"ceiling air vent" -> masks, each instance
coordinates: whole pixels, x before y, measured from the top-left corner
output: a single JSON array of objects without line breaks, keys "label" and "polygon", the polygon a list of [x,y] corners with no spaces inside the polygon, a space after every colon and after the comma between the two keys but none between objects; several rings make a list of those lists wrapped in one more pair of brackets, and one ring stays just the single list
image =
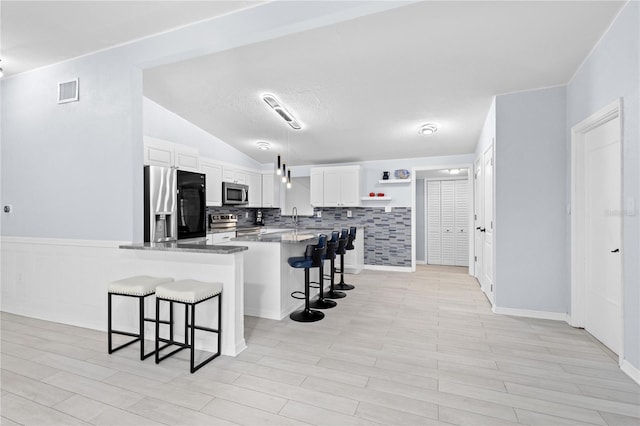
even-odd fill
[{"label": "ceiling air vent", "polygon": [[58,104],[77,101],[79,100],[79,79],[76,79],[64,82],[58,83]]}]

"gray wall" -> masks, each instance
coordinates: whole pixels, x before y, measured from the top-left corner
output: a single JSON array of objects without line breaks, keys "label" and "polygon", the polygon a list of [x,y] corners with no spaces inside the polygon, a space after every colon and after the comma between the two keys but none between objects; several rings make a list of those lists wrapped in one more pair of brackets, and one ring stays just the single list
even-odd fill
[{"label": "gray wall", "polygon": [[572,127],[616,99],[622,97],[623,111],[623,201],[633,199],[637,208],[632,212],[626,212],[623,221],[623,280],[624,284],[623,301],[624,329],[624,358],[637,368],[640,368],[640,221],[638,209],[640,198],[640,100],[640,3],[632,1],[625,6],[614,23],[573,78],[567,89],[567,151],[570,145],[569,131]]},{"label": "gray wall", "polygon": [[495,158],[495,266],[495,305],[502,307],[564,313],[567,309],[568,260],[566,253],[566,207],[567,193],[565,183],[567,158],[566,137],[566,99],[564,87],[555,88],[498,96],[496,100],[496,114],[497,120]]}]

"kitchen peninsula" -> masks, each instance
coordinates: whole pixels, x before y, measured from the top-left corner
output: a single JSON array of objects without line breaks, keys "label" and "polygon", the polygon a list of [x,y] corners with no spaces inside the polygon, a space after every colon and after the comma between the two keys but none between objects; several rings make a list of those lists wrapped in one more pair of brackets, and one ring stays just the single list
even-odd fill
[{"label": "kitchen peninsula", "polygon": [[[121,253],[127,263],[131,264],[132,275],[147,275],[172,277],[176,280],[191,279],[209,282],[221,282],[223,286],[222,307],[222,346],[221,350],[223,355],[235,356],[247,347],[244,337],[244,259],[247,246],[243,244],[230,245],[210,245],[190,243],[169,242],[167,243],[144,243],[121,245]],[[127,319],[125,324],[132,328],[136,328],[135,319],[131,315],[131,306],[126,304],[127,301],[118,301],[114,299],[114,319]],[[215,304],[204,303],[198,309],[198,323],[216,322],[217,314]],[[215,352],[217,342],[215,336],[206,336],[204,332],[197,340],[198,348]],[[183,339],[181,317],[179,309],[176,319],[175,333],[178,341]],[[150,299],[145,309],[149,312],[154,312],[155,306]],[[148,332],[153,333],[152,326],[148,325]]]},{"label": "kitchen peninsula", "polygon": [[[264,233],[239,237],[228,243],[235,246],[245,246],[249,248],[245,255],[244,298],[244,311],[246,315],[255,316],[270,319],[281,320],[300,306],[303,302],[290,296],[293,291],[302,290],[304,286],[304,270],[290,267],[287,262],[288,257],[303,256],[307,244],[317,244],[317,236],[321,233],[330,234],[330,231],[305,229],[291,230],[280,229],[270,233],[265,228]],[[317,281],[317,277],[313,279],[314,273],[312,269],[312,280]]]}]

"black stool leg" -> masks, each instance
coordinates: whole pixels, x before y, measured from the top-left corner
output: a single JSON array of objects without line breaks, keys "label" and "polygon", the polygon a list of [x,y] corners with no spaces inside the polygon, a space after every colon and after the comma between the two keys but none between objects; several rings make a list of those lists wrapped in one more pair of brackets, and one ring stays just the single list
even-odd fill
[{"label": "black stool leg", "polygon": [[335,290],[335,259],[331,257],[330,262],[330,290],[325,296],[325,298],[334,299],[338,299],[346,297],[346,293],[339,291]]},{"label": "black stool leg", "polygon": [[296,311],[290,314],[290,318],[295,321],[302,322],[313,322],[318,321],[324,318],[324,313],[319,311],[310,309],[310,303],[309,299],[310,287],[309,269],[305,267],[305,308],[302,310]]},{"label": "black stool leg", "polygon": [[341,282],[336,285],[335,286],[336,289],[341,290],[351,290],[355,288],[355,286],[348,284],[344,282],[344,254],[340,254],[340,277],[341,277],[340,281]]},{"label": "black stool leg", "polygon": [[145,332],[144,309],[144,297],[139,297],[139,323],[140,345],[140,360],[144,360],[146,358],[145,353],[144,347],[145,337]]},{"label": "black stool leg", "polygon": [[321,262],[319,268],[319,291],[318,298],[311,302],[310,305],[311,308],[324,309],[328,309],[337,306],[337,304],[335,301],[326,299],[324,297],[324,273],[323,262]]},{"label": "black stool leg", "polygon": [[108,353],[110,354],[113,352],[112,347],[112,294],[108,292]]}]

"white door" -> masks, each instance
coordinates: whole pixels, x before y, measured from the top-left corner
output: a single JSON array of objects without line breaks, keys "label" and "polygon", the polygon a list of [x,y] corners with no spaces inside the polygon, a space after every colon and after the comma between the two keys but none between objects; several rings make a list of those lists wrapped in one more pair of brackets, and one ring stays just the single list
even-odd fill
[{"label": "white door", "polygon": [[442,264],[441,247],[441,226],[440,203],[440,181],[427,181],[427,239],[427,264]]},{"label": "white door", "polygon": [[493,292],[493,230],[494,226],[493,205],[494,192],[493,181],[493,145],[485,151],[483,159],[484,165],[484,183],[483,187],[484,203],[483,225],[480,231],[484,234],[483,239],[484,244],[483,251],[483,279],[481,283],[482,289],[492,302],[494,301]]},{"label": "white door", "polygon": [[455,183],[455,225],[454,229],[455,237],[455,266],[468,266],[469,258],[469,254],[468,250],[469,246],[469,241],[468,226],[469,222],[468,195],[468,181],[464,180],[457,180]]},{"label": "white door", "polygon": [[622,336],[621,307],[621,233],[622,225],[621,202],[621,145],[619,133],[620,126],[619,117],[591,130],[585,134],[585,210],[586,264],[585,301],[585,329],[618,355],[621,347]]},{"label": "white door", "polygon": [[474,231],[474,275],[479,282],[482,283],[482,270],[483,254],[482,254],[484,242],[483,238],[484,234],[479,230],[482,228],[484,211],[483,198],[483,193],[484,179],[482,171],[483,159],[481,158],[475,163],[474,170]]},{"label": "white door", "polygon": [[455,265],[455,181],[441,181],[441,224],[442,240],[441,244],[442,262],[443,265]]}]

